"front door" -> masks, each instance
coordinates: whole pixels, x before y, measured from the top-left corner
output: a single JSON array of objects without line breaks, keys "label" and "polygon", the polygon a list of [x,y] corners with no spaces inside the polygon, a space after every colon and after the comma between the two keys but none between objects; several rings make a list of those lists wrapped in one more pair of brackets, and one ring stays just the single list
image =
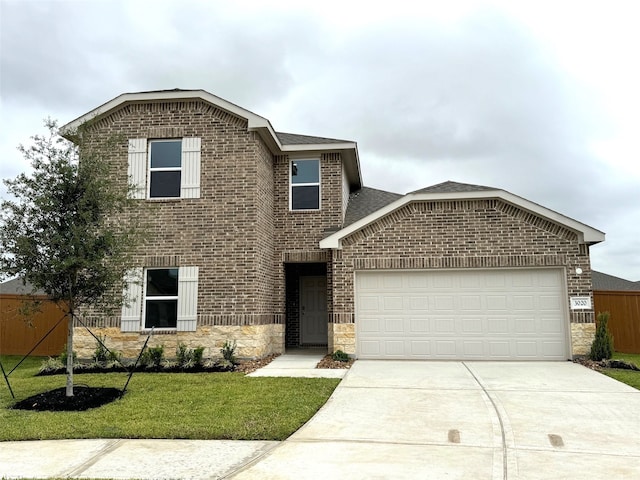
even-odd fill
[{"label": "front door", "polygon": [[328,336],[327,329],[327,291],[326,276],[300,276],[300,322],[301,344],[317,344],[326,345]]}]

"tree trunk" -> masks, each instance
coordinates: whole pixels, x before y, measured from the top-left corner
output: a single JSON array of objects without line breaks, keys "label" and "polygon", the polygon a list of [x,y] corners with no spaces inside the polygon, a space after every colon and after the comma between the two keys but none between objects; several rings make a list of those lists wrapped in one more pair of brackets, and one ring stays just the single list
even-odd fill
[{"label": "tree trunk", "polygon": [[71,398],[74,394],[73,389],[73,365],[74,361],[73,354],[73,332],[74,318],[73,313],[71,310],[68,315],[69,317],[68,322],[67,345],[66,380],[66,396]]}]

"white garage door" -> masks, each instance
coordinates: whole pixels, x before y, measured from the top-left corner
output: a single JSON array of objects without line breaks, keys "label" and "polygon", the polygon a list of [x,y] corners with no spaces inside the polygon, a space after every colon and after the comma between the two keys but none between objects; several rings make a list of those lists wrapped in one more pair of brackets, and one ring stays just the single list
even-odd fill
[{"label": "white garage door", "polygon": [[356,273],[356,329],[358,358],[411,359],[561,360],[568,359],[566,323],[566,298],[562,269],[497,269],[489,270],[398,271],[369,271]]}]

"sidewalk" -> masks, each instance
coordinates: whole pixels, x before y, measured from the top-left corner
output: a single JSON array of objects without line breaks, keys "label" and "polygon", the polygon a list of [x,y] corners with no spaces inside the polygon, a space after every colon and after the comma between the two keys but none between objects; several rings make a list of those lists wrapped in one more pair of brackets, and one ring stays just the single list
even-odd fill
[{"label": "sidewalk", "polygon": [[[196,480],[228,478],[246,466],[256,461],[281,443],[276,441],[187,440],[90,439],[86,440],[76,440],[0,442],[0,478],[98,478],[147,480],[168,479],[191,479]],[[313,377],[342,378],[349,370],[315,369],[316,364],[325,356],[325,350],[316,349],[306,350],[292,350],[276,358],[272,363],[248,375],[254,377]]]},{"label": "sidewalk", "polygon": [[266,366],[247,375],[253,377],[297,377],[320,378],[343,378],[349,369],[319,369],[315,368],[317,364],[326,354],[326,348],[321,349],[301,349],[289,350],[284,354],[276,358]]}]

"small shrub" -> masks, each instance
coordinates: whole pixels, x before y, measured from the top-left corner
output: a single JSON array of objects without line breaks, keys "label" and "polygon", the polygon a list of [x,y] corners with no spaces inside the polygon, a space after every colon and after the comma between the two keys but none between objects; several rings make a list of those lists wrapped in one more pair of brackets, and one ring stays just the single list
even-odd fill
[{"label": "small shrub", "polygon": [[348,362],[349,358],[348,354],[341,350],[336,350],[332,355],[332,359],[336,361],[344,362]]},{"label": "small shrub", "polygon": [[193,363],[197,366],[202,366],[203,364],[203,356],[205,348],[206,347],[200,346],[193,349],[193,359],[192,357]]},{"label": "small shrub", "polygon": [[608,331],[608,321],[610,316],[609,312],[600,312],[597,317],[597,325],[595,337],[591,347],[590,356],[590,360],[598,361],[611,358],[614,350],[612,334]]},{"label": "small shrub", "polygon": [[202,366],[203,362],[203,355],[205,347],[200,346],[193,349],[188,348],[184,343],[180,343],[176,350],[176,360],[177,364],[181,367],[188,368],[192,368],[196,366]]},{"label": "small shrub", "polygon": [[187,346],[183,343],[179,343],[176,352],[176,360],[178,365],[182,366],[191,360],[191,353]]},{"label": "small shrub", "polygon": [[49,357],[45,360],[43,360],[39,371],[40,374],[45,374],[51,372],[56,372],[64,368],[65,364],[61,363],[60,357]]},{"label": "small shrub", "polygon": [[236,362],[235,352],[237,345],[236,341],[231,342],[227,340],[224,343],[220,351],[222,355],[224,360],[234,365]]},{"label": "small shrub", "polygon": [[[66,366],[67,362],[67,348],[66,343],[62,351],[58,357],[57,357],[60,362],[65,366]],[[73,353],[73,361],[74,365],[77,364],[77,354],[74,350]]]},{"label": "small shrub", "polygon": [[160,367],[164,359],[164,345],[159,345],[159,346],[147,348],[140,359],[140,363],[145,366],[150,367]]},{"label": "small shrub", "polygon": [[109,356],[109,352],[104,344],[105,340],[106,340],[106,336],[98,336],[98,339],[96,341],[96,347],[92,358],[94,362],[99,363],[104,363],[108,360]]}]

